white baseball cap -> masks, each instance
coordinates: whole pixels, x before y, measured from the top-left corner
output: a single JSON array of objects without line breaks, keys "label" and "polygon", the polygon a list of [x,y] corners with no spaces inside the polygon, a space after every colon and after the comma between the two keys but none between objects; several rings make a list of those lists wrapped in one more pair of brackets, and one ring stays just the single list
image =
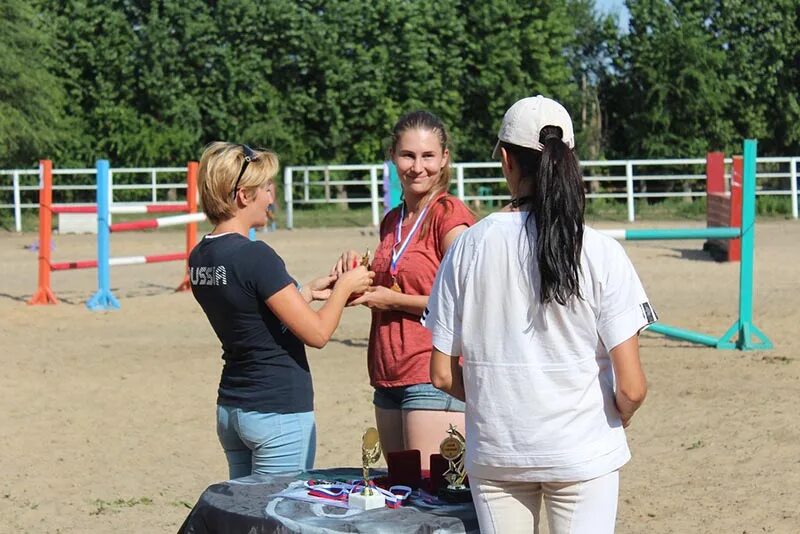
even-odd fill
[{"label": "white baseball cap", "polygon": [[519,146],[541,151],[543,147],[539,140],[541,130],[547,126],[555,126],[560,127],[563,133],[562,141],[570,147],[574,148],[574,134],[572,122],[568,112],[561,104],[554,100],[540,95],[533,97],[529,97],[519,100],[510,107],[505,114],[498,135],[498,141],[492,153],[494,159],[499,158],[500,141]]}]

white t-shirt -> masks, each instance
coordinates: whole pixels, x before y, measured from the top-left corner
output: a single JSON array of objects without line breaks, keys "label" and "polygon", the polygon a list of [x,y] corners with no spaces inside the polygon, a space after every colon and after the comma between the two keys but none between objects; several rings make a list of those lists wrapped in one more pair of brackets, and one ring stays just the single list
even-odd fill
[{"label": "white t-shirt", "polygon": [[614,375],[608,351],[657,319],[631,262],[618,242],[586,226],[581,257],[581,291],[584,299],[572,298],[566,306],[540,303],[538,270],[530,253],[524,226],[528,212],[501,212],[490,215],[460,235],[443,258],[422,322],[432,332],[433,344],[440,352],[456,357],[462,355],[466,402],[466,470],[473,477],[500,480],[546,481],[576,481],[592,479],[618,469],[629,460],[630,454],[614,399]]}]

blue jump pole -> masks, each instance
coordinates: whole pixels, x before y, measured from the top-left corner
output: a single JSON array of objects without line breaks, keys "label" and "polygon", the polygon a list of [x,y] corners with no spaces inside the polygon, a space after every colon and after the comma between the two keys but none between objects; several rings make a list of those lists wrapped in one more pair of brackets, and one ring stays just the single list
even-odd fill
[{"label": "blue jump pole", "polygon": [[670,240],[693,239],[731,239],[740,237],[740,228],[724,227],[713,227],[711,228],[685,229],[630,229],[625,231],[625,240]]},{"label": "blue jump pole", "polygon": [[660,323],[656,323],[648,326],[647,331],[660,334],[665,336],[689,341],[693,343],[700,344],[712,347],[717,347],[719,343],[719,339],[714,336],[672,326],[666,325]]},{"label": "blue jump pole", "polygon": [[98,290],[86,303],[87,307],[94,311],[120,308],[120,304],[110,291],[110,238],[109,215],[110,210],[109,201],[110,183],[109,160],[98,160],[96,164],[97,225],[98,281]]}]

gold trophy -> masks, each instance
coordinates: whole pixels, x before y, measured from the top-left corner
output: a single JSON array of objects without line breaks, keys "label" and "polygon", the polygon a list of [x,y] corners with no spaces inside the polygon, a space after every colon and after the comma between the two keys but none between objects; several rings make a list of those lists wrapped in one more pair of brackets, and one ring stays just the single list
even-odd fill
[{"label": "gold trophy", "polygon": [[464,465],[465,437],[459,432],[455,426],[451,424],[447,432],[449,436],[440,443],[440,453],[448,462],[448,469],[443,475],[447,483],[446,487],[440,489],[439,493],[439,497],[446,501],[456,503],[467,502],[471,500],[471,493],[469,488],[465,483],[467,475]]},{"label": "gold trophy", "polygon": [[[366,251],[359,261],[359,265],[366,267],[368,270],[370,267],[370,250],[368,247]],[[358,294],[351,294],[348,299],[348,303],[362,296],[363,292]],[[354,263],[353,267],[355,268],[356,266]]]},{"label": "gold trophy", "polygon": [[383,495],[370,486],[369,473],[369,466],[377,462],[381,455],[381,449],[378,431],[373,427],[369,427],[362,436],[361,457],[362,455],[362,472],[364,487],[360,492],[349,494],[348,503],[350,507],[358,509],[367,510],[384,507],[385,505],[385,499]]}]

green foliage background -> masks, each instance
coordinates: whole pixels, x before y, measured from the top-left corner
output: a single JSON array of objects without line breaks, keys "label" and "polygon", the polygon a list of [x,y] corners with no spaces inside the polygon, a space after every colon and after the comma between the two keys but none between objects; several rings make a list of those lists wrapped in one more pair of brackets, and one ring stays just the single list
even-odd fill
[{"label": "green foliage background", "polygon": [[542,93],[564,102],[575,119],[580,156],[585,159],[628,157],[697,157],[712,149],[735,150],[743,137],[759,137],[761,155],[800,154],[800,0],[628,0],[630,27],[620,30],[615,19],[599,14],[592,0],[216,0],[3,0],[0,9],[0,168],[29,168],[42,158],[52,158],[58,167],[91,166],[98,157],[109,158],[115,166],[177,165],[197,157],[207,141],[227,139],[276,149],[285,164],[376,162],[384,158],[388,131],[402,113],[423,107],[439,114],[451,130],[457,161],[487,161],[503,111],[517,98]]}]

